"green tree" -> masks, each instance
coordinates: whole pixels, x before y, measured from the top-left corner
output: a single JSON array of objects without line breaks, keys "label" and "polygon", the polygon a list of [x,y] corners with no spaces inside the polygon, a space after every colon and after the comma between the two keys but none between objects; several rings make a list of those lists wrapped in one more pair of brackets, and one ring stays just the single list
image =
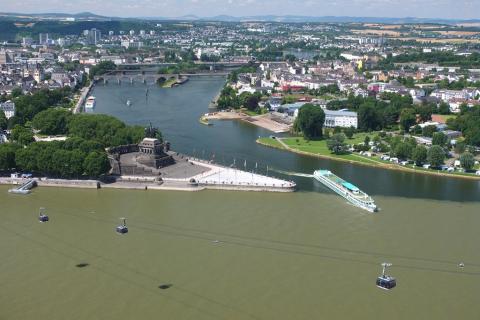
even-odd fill
[{"label": "green tree", "polygon": [[308,140],[322,138],[322,129],[324,124],[325,118],[325,114],[323,110],[319,107],[312,104],[304,104],[299,110],[298,116],[294,123],[295,128],[302,132],[304,137]]},{"label": "green tree", "polygon": [[432,141],[432,145],[444,146],[446,144],[447,140],[447,136],[442,132],[436,132],[433,134]]},{"label": "green tree", "polygon": [[109,71],[117,69],[116,68],[116,64],[111,61],[103,61],[99,63],[91,68],[89,73],[90,79],[92,79],[96,76],[98,75],[102,75]]},{"label": "green tree", "polygon": [[11,136],[12,140],[20,144],[21,145],[25,145],[29,144],[34,141],[33,133],[31,129],[18,125],[17,125],[12,129]]},{"label": "green tree", "polygon": [[415,125],[416,121],[416,115],[414,109],[408,108],[401,110],[400,117],[400,122],[401,128],[407,132],[408,132],[411,126]]},{"label": "green tree", "polygon": [[6,130],[8,125],[8,121],[3,111],[0,111],[0,130]]},{"label": "green tree", "polygon": [[434,167],[438,167],[444,163],[445,155],[443,148],[437,145],[434,145],[428,150],[427,155],[427,159],[431,166]]},{"label": "green tree", "polygon": [[412,153],[412,159],[418,167],[422,165],[426,162],[427,158],[427,149],[425,146],[419,145],[417,146],[416,146]]},{"label": "green tree", "polygon": [[107,157],[105,153],[97,152],[92,152],[87,155],[83,163],[84,170],[87,176],[97,178],[103,174],[107,173],[110,169],[110,165]]},{"label": "green tree", "polygon": [[63,109],[49,109],[42,111],[35,116],[32,121],[33,127],[38,130],[43,134],[52,135],[61,135],[67,133],[67,125],[69,120],[71,116],[71,112],[67,110]]},{"label": "green tree", "polygon": [[341,133],[336,133],[338,134],[334,134],[331,138],[327,140],[327,146],[330,151],[335,154],[342,154],[346,152],[345,134]]},{"label": "green tree", "polygon": [[413,150],[412,145],[406,142],[399,142],[395,147],[394,154],[400,159],[408,159],[412,157],[412,154]]},{"label": "green tree", "polygon": [[425,126],[422,130],[422,135],[426,137],[432,137],[435,132],[437,131],[437,127],[434,125],[428,125],[430,126]]},{"label": "green tree", "polygon": [[365,146],[369,146],[371,140],[369,135],[365,136],[364,140],[364,144]]},{"label": "green tree", "polygon": [[68,124],[68,132],[69,136],[74,136],[82,138],[86,140],[95,140],[101,143],[105,147],[115,146],[134,143],[138,143],[145,135],[144,128],[139,126],[127,126],[119,120],[111,116],[96,114],[74,114]]},{"label": "green tree", "polygon": [[462,141],[457,141],[455,144],[454,150],[457,154],[461,154],[465,152],[466,148],[466,144]]},{"label": "green tree", "polygon": [[439,114],[446,115],[446,114],[450,114],[450,108],[448,104],[444,102],[441,102],[438,107],[438,110]]},{"label": "green tree", "polygon": [[16,151],[15,156],[15,160],[17,169],[26,171],[30,171],[30,172],[39,170],[38,169],[37,165],[37,161],[38,153],[32,148],[29,147],[25,148],[21,148]]},{"label": "green tree", "polygon": [[432,119],[432,114],[433,112],[430,106],[428,105],[423,105],[417,108],[419,109],[417,110],[421,121],[424,122],[428,121]]},{"label": "green tree", "polygon": [[345,136],[349,139],[352,139],[353,135],[354,135],[355,129],[354,127],[347,127],[349,128],[345,128],[344,131]]},{"label": "green tree", "polygon": [[260,98],[256,95],[250,95],[245,101],[244,105],[248,110],[253,111],[257,109],[258,108],[258,104],[260,100]]},{"label": "green tree", "polygon": [[415,125],[413,130],[413,134],[417,135],[421,135],[422,133],[422,129],[419,125]]},{"label": "green tree", "polygon": [[10,143],[3,143],[5,144],[0,144],[0,171],[6,171],[15,168],[16,164],[15,159],[15,154],[17,150],[21,148],[19,145]]},{"label": "green tree", "polygon": [[365,131],[379,130],[382,126],[382,120],[380,115],[373,104],[369,102],[370,103],[364,103],[359,107],[358,112],[358,121],[360,130]]},{"label": "green tree", "polygon": [[461,155],[459,160],[460,160],[461,165],[465,170],[469,171],[474,167],[475,161],[474,155],[468,152],[466,152]]}]

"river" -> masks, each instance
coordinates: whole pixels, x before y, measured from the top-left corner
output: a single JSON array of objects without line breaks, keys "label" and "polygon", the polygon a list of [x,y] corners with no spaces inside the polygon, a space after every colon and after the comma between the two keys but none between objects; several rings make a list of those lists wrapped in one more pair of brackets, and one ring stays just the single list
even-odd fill
[{"label": "river", "polygon": [[[369,214],[352,206],[308,178],[288,176],[299,184],[299,192],[287,194],[219,191],[180,192],[113,190],[85,190],[39,187],[27,196],[9,195],[6,187],[0,187],[0,249],[2,253],[0,264],[0,319],[324,319],[376,319],[382,317],[393,319],[479,319],[478,292],[480,288],[480,256],[478,252],[480,215],[478,182],[420,175],[362,167],[301,156],[257,145],[254,139],[270,134],[264,130],[241,122],[223,121],[209,127],[199,124],[198,119],[223,83],[221,78],[193,78],[186,85],[171,89],[150,88],[147,102],[143,84],[99,85],[92,92],[97,98],[97,112],[112,114],[131,124],[152,124],[159,127],[175,149],[181,152],[215,158],[217,162],[246,164],[251,169],[257,164],[266,173],[266,166],[280,170],[309,173],[316,168],[323,167],[331,169],[371,194],[382,209],[379,214]],[[397,278],[398,287],[389,292],[377,289],[375,283],[383,261],[394,263],[388,272]],[[123,237],[115,234],[114,229],[124,215],[128,219],[129,233]],[[36,214],[41,205],[47,208],[51,221],[44,224],[37,223]],[[132,101],[132,107],[125,106],[126,98]],[[163,284],[172,285],[167,289],[158,288]]]}]

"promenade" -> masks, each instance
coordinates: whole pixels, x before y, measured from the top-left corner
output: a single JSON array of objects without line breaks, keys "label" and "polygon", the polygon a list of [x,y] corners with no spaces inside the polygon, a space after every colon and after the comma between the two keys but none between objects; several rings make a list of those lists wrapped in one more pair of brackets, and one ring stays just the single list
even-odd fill
[{"label": "promenade", "polygon": [[[283,192],[291,192],[295,191],[296,185],[294,182],[245,171],[234,168],[226,167],[211,163],[205,160],[176,156],[176,164],[161,169],[162,171],[160,180],[153,176],[123,176],[117,177],[116,181],[111,183],[106,183],[94,180],[81,180],[34,178],[39,187],[49,186],[52,187],[58,187],[100,189],[107,188],[141,190],[198,191],[208,189],[250,191]],[[19,185],[25,182],[25,179],[17,178],[6,178],[0,178],[0,184],[15,185]]]}]

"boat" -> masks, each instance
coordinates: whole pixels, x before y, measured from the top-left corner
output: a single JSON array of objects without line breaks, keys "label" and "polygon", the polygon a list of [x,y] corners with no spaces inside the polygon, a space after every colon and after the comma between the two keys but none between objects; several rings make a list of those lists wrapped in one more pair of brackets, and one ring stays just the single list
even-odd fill
[{"label": "boat", "polygon": [[338,194],[343,197],[352,204],[356,206],[366,210],[370,212],[374,212],[379,211],[373,200],[369,195],[359,189],[359,188],[337,176],[328,170],[315,170],[313,176],[314,178]]},{"label": "boat", "polygon": [[88,97],[86,102],[85,105],[85,109],[94,109],[96,104],[96,98],[93,96],[89,96],[91,97]]},{"label": "boat", "polygon": [[130,107],[132,104],[130,100],[127,100],[126,103],[126,105]]}]

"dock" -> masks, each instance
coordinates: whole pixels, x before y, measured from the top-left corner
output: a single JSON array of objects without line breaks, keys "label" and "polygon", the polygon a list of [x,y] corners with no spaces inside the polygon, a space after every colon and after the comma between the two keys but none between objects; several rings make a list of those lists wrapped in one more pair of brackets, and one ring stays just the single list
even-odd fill
[{"label": "dock", "polygon": [[36,180],[32,179],[29,179],[21,184],[21,185],[15,188],[10,189],[9,192],[9,193],[20,194],[29,194],[33,188],[37,186]]}]

